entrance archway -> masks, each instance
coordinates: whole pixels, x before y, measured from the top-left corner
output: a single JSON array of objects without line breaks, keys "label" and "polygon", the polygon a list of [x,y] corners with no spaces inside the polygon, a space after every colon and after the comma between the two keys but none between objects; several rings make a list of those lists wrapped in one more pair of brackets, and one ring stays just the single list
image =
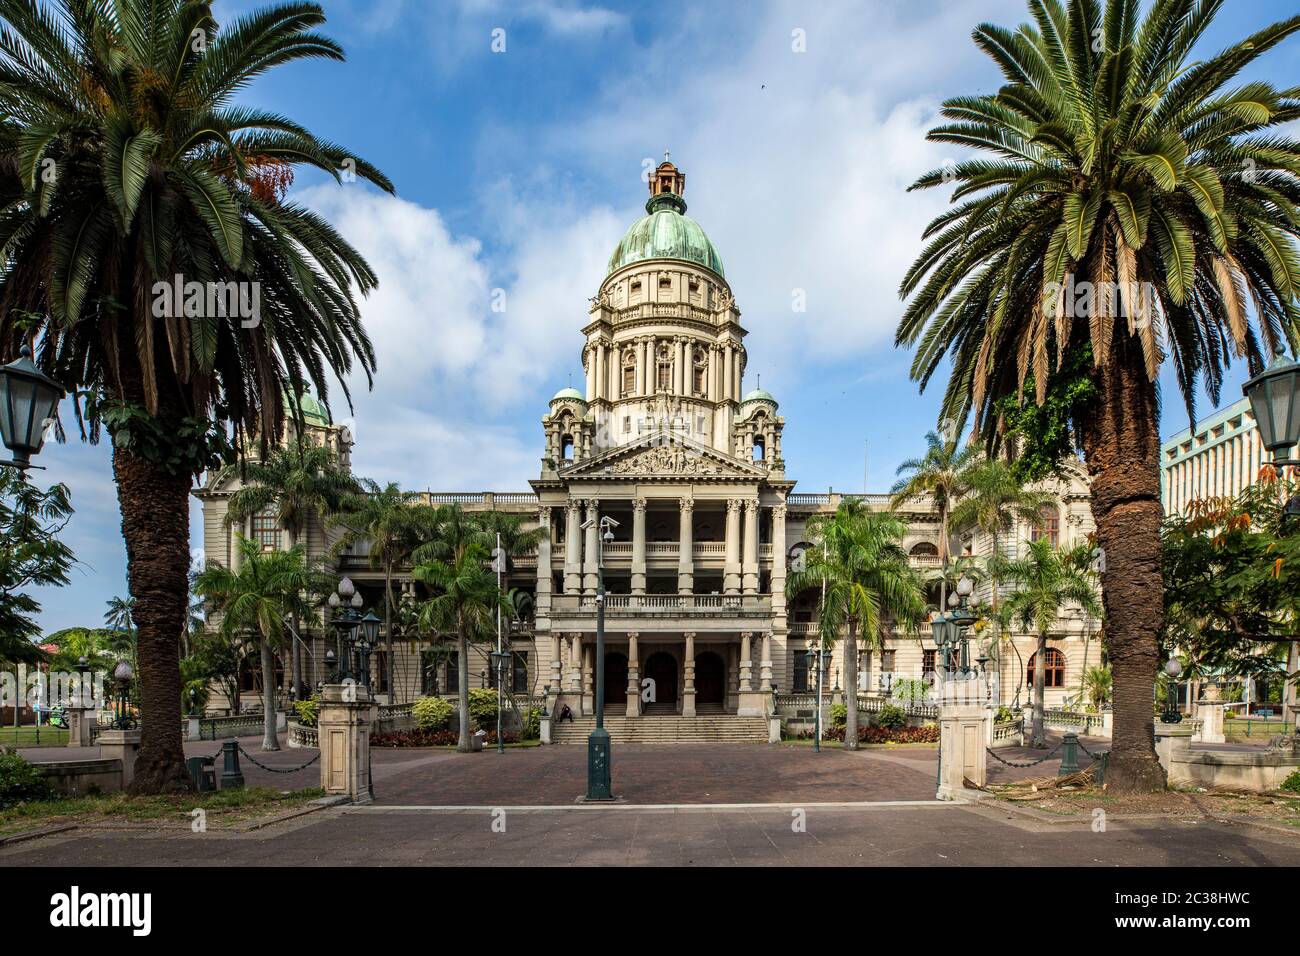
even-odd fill
[{"label": "entrance archway", "polygon": [[605,703],[607,710],[613,706],[621,705],[626,699],[626,691],[628,675],[628,657],[620,651],[607,651],[605,657]]},{"label": "entrance archway", "polygon": [[673,656],[665,652],[657,652],[650,655],[646,661],[643,673],[645,677],[653,681],[654,701],[646,703],[644,709],[647,713],[666,710],[675,710],[678,697],[677,692],[677,662]]},{"label": "entrance archway", "polygon": [[708,705],[720,706],[724,703],[726,670],[725,664],[721,656],[710,650],[697,654],[695,661],[695,685],[697,706]]}]

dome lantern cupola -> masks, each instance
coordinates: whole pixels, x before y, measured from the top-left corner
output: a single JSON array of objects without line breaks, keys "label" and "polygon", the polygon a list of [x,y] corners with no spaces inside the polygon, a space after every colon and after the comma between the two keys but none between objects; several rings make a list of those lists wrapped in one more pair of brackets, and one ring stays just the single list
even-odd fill
[{"label": "dome lantern cupola", "polygon": [[683,198],[685,176],[666,156],[648,179],[650,196],[646,203],[646,215],[633,223],[615,249],[608,262],[607,275],[633,263],[656,259],[677,259],[705,267],[721,278],[725,275],[720,257],[713,244],[696,221],[685,215],[687,206]]}]

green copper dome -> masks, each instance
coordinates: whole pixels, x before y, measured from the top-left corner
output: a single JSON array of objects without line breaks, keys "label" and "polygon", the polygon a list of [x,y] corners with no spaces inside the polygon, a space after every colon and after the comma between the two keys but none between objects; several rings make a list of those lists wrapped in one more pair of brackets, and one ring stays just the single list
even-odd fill
[{"label": "green copper dome", "polygon": [[[297,403],[300,409],[304,423],[308,425],[323,426],[328,426],[332,424],[331,418],[322,403],[317,400],[309,391],[305,391],[300,395]],[[292,417],[294,413],[294,401],[286,392],[284,396],[286,412]]]},{"label": "green copper dome", "polygon": [[566,387],[555,394],[551,401],[553,403],[557,401],[566,400],[570,399],[580,401],[585,403],[585,399],[582,393],[571,387]]},{"label": "green copper dome", "polygon": [[651,197],[646,204],[647,215],[636,221],[628,230],[610,257],[607,274],[636,262],[660,258],[686,260],[703,266],[722,276],[726,276],[717,250],[697,222],[685,215],[686,204],[678,194],[661,193]]},{"label": "green copper dome", "polygon": [[758,401],[764,401],[772,403],[774,405],[778,404],[773,395],[768,391],[758,388],[745,395],[741,404]]}]

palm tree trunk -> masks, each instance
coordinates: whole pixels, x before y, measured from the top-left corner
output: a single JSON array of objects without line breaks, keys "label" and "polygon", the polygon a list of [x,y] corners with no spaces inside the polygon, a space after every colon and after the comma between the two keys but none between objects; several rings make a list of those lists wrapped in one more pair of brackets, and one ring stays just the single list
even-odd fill
[{"label": "palm tree trunk", "polygon": [[129,591],[135,600],[141,741],[130,792],[145,794],[189,791],[193,787],[185,767],[181,728],[181,682],[179,664],[179,637],[187,622],[189,549],[188,504],[190,476],[172,474],[161,466],[114,446],[113,464],[126,547]]},{"label": "palm tree trunk", "polygon": [[1091,479],[1091,504],[1105,563],[1101,576],[1107,653],[1112,665],[1114,719],[1112,749],[1106,773],[1107,789],[1119,793],[1153,792],[1165,788],[1167,776],[1155,753],[1153,692],[1159,655],[1158,638],[1163,622],[1163,585],[1160,532],[1163,514],[1160,498],[1158,404],[1155,384],[1147,378],[1139,340],[1120,327],[1112,337],[1109,358],[1095,372],[1099,393],[1081,418],[1082,443]]},{"label": "palm tree trunk", "polygon": [[271,645],[265,638],[259,638],[262,675],[264,722],[264,737],[261,749],[265,751],[276,751],[280,749],[277,738],[276,687],[274,668],[275,659]]},{"label": "palm tree trunk", "polygon": [[1039,633],[1035,657],[1034,688],[1032,730],[1032,748],[1046,748],[1044,724],[1045,696],[1045,683],[1047,639],[1045,634]]},{"label": "palm tree trunk", "polygon": [[457,645],[459,661],[458,672],[458,688],[459,732],[457,748],[459,752],[470,752],[470,732],[469,699],[468,642],[465,630],[463,626],[458,629]]},{"label": "palm tree trunk", "polygon": [[392,569],[390,564],[385,571],[385,613],[384,617],[386,654],[385,666],[389,703],[394,704],[398,703],[394,681],[394,663],[392,633]]},{"label": "palm tree trunk", "polygon": [[845,687],[847,692],[846,722],[844,748],[848,750],[858,749],[857,678],[857,653],[856,620],[850,616],[844,650]]},{"label": "palm tree trunk", "polygon": [[[293,612],[290,622],[291,631],[289,649],[289,667],[292,692],[296,700],[300,694],[301,688],[301,658],[298,638],[299,628],[299,619],[297,613]],[[290,550],[296,547],[298,542],[298,533],[292,528],[286,529],[287,541]]]}]

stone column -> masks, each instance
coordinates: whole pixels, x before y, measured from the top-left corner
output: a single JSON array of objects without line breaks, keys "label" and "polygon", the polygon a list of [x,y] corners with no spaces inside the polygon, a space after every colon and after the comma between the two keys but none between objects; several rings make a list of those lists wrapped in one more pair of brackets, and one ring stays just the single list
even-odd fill
[{"label": "stone column", "polygon": [[774,618],[784,618],[786,611],[786,602],[785,587],[787,568],[786,543],[786,524],[787,508],[784,502],[772,508],[772,543],[771,586],[772,610]]},{"label": "stone column", "polygon": [[646,514],[647,500],[638,496],[633,503],[633,544],[631,566],[631,594],[636,595],[644,595],[646,588]]},{"label": "stone column", "polygon": [[771,649],[771,632],[764,632],[762,639],[762,647],[760,667],[760,690],[765,693],[770,693],[772,689],[772,679],[773,673]]},{"label": "stone column", "polygon": [[640,713],[640,684],[638,638],[638,632],[629,632],[628,637],[628,681],[626,689],[626,716],[631,717],[638,717]]},{"label": "stone column", "polygon": [[727,645],[728,652],[727,657],[727,683],[726,708],[731,711],[738,711],[740,682],[739,678],[740,664],[740,647],[733,642]]},{"label": "stone column", "polygon": [[741,499],[728,499],[726,520],[724,572],[724,593],[731,595],[740,593],[741,577],[740,552],[740,512],[742,505]]},{"label": "stone column", "polygon": [[551,511],[550,506],[543,506],[539,512],[539,528],[541,536],[537,548],[536,604],[538,612],[545,612],[545,616],[549,616],[553,583]]},{"label": "stone column", "polygon": [[594,713],[593,679],[595,667],[595,650],[594,642],[585,644],[583,648],[582,705],[582,711],[585,715]]},{"label": "stone column", "polygon": [[724,346],[723,353],[723,374],[722,378],[723,390],[723,401],[732,401],[734,391],[733,374],[734,366],[732,345],[729,343]]},{"label": "stone column", "polygon": [[[330,795],[345,795],[355,804],[371,801],[369,769],[369,740],[371,717],[371,699],[365,687],[352,684],[328,684],[322,688],[318,719],[321,787]],[[467,662],[461,662],[461,666],[468,666]]]},{"label": "stone column", "polygon": [[742,574],[744,594],[756,594],[758,589],[758,515],[759,503],[757,499],[747,499],[744,503],[745,512]]},{"label": "stone column", "polygon": [[566,533],[564,567],[564,590],[566,594],[579,594],[581,589],[581,560],[582,554],[581,503],[576,499],[569,499],[566,510]]},{"label": "stone column", "polygon": [[571,635],[569,660],[570,670],[570,690],[574,693],[580,695],[582,690],[582,667],[583,659],[582,634],[578,632]]},{"label": "stone column", "polygon": [[741,641],[739,666],[740,670],[740,682],[739,689],[741,693],[749,693],[752,689],[752,632],[746,631],[740,634]]},{"label": "stone column", "polygon": [[696,717],[694,677],[695,673],[695,632],[684,632],[685,646],[683,664],[683,674],[684,680],[682,717]]},{"label": "stone column", "polygon": [[594,596],[597,588],[599,545],[598,537],[599,499],[588,499],[585,503],[587,524],[585,528],[582,587],[584,595]]},{"label": "stone column", "polygon": [[692,593],[694,585],[693,564],[693,499],[683,496],[679,501],[679,548],[678,591],[683,594]]},{"label": "stone column", "polygon": [[562,659],[562,635],[554,631],[551,636],[551,649],[550,682],[552,694],[560,694],[563,690]]}]

